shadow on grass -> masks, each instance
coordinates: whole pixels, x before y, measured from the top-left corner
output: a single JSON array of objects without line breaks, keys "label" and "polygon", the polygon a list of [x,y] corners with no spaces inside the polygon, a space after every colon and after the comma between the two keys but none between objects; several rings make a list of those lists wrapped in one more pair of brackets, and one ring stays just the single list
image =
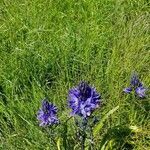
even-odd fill
[{"label": "shadow on grass", "polygon": [[134,134],[130,128],[128,127],[123,126],[119,125],[121,126],[116,126],[108,130],[108,131],[104,136],[100,145],[100,149],[104,149],[111,150],[115,149],[116,150],[133,150],[134,148],[134,142],[132,138],[133,134]]}]

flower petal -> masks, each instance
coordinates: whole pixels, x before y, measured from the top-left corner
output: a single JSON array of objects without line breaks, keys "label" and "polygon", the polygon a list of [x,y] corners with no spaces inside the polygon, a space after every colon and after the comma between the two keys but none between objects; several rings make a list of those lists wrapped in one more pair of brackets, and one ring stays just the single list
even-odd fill
[{"label": "flower petal", "polygon": [[128,87],[123,90],[125,93],[131,93],[132,89],[131,87]]}]

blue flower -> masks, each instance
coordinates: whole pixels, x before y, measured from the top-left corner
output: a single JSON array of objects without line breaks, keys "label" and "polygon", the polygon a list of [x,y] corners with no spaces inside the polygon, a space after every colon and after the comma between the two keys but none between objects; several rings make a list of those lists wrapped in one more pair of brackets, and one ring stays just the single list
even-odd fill
[{"label": "blue flower", "polygon": [[137,75],[135,74],[133,74],[131,78],[131,79],[130,83],[132,87],[137,87],[141,85],[141,84],[140,80],[139,80]]},{"label": "blue flower", "polygon": [[125,88],[123,91],[126,93],[131,93],[133,90],[137,96],[141,98],[145,98],[146,96],[146,90],[147,90],[140,81],[136,74],[133,74],[132,78],[131,76],[130,87]]},{"label": "blue flower", "polygon": [[142,87],[137,87],[135,90],[137,95],[141,98],[144,98],[146,96],[145,91],[146,93],[146,88],[145,88],[141,86]]},{"label": "blue flower", "polygon": [[99,107],[100,103],[100,98],[101,98],[99,94],[96,92],[95,88],[90,86],[85,82],[81,82],[77,87],[71,89],[69,92],[68,100],[69,106],[72,110],[71,114],[72,116],[77,115],[81,116],[81,117],[85,118],[89,117],[94,110]]},{"label": "blue flower", "polygon": [[132,90],[132,88],[130,87],[128,87],[123,90],[125,93],[130,93]]},{"label": "blue flower", "polygon": [[38,112],[37,117],[38,121],[39,119],[40,125],[41,126],[47,126],[59,123],[59,122],[56,115],[57,115],[57,107],[50,103],[46,100],[43,100],[42,105],[42,106]]}]

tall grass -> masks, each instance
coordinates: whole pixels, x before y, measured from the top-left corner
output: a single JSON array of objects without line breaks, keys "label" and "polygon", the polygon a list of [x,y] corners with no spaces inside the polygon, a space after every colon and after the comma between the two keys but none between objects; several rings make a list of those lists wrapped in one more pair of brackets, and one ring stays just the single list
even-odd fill
[{"label": "tall grass", "polygon": [[[93,84],[101,94],[103,99],[103,104],[99,112],[102,116],[114,108],[119,105],[119,109],[105,121],[104,125],[96,137],[97,150],[102,142],[103,149],[111,149],[111,146],[116,144],[118,149],[124,149],[124,145],[129,149],[148,150],[150,147],[149,143],[150,129],[149,131],[150,123],[149,112],[150,104],[147,97],[145,101],[138,100],[122,93],[122,89],[128,85],[130,77],[132,71],[136,71],[145,85],[150,86],[150,55],[149,42],[150,38],[149,33],[149,2],[145,0],[86,0],[88,1],[80,0],[49,0],[28,0],[24,1],[20,0],[1,0],[0,3],[0,101],[0,149],[58,149],[50,144],[48,136],[38,125],[36,118],[36,114],[41,102],[44,97],[49,97],[49,100],[54,103],[59,107],[59,116],[64,119],[70,114],[67,105],[67,96],[69,88],[76,85],[80,80],[86,80]],[[130,128],[135,127],[139,129],[139,132],[132,133],[125,135],[126,127]],[[72,122],[69,123],[68,131],[73,132]],[[129,144],[134,145],[134,147],[128,147]],[[77,142],[73,137],[72,142]],[[117,141],[122,138],[120,143]]]}]

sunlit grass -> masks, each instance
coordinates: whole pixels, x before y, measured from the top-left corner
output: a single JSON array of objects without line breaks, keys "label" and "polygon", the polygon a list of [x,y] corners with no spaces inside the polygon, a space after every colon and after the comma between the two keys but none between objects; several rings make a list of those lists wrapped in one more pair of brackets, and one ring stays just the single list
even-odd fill
[{"label": "sunlit grass", "polygon": [[[106,149],[123,148],[143,150],[148,150],[150,147],[149,143],[150,129],[149,131],[150,123],[149,112],[150,104],[148,98],[143,101],[122,93],[122,89],[128,86],[132,71],[136,71],[139,75],[145,86],[150,86],[150,74],[149,27],[149,3],[145,0],[132,1],[128,0],[102,0],[98,1],[94,0],[79,0],[75,1],[65,0],[64,1],[58,0],[45,1],[41,0],[28,0],[24,1],[14,0],[2,0],[0,3],[0,144],[0,149],[58,149],[51,146],[47,135],[38,125],[36,114],[40,106],[41,100],[45,97],[49,97],[49,100],[54,103],[59,107],[59,117],[66,120],[69,115],[69,111],[67,105],[67,99],[68,89],[73,86],[77,85],[79,81],[84,80],[89,81],[101,93],[103,100],[102,108],[98,112],[102,117],[115,107],[119,106],[119,109],[106,119],[102,128],[96,138],[97,149],[102,148]],[[73,124],[70,120],[68,129],[70,134],[74,132]],[[140,132],[131,133],[130,127],[137,127]],[[76,139],[72,138],[72,143],[76,143]],[[118,142],[119,137],[123,140]],[[75,149],[79,149],[77,145]],[[60,142],[62,147],[62,140]]]}]

